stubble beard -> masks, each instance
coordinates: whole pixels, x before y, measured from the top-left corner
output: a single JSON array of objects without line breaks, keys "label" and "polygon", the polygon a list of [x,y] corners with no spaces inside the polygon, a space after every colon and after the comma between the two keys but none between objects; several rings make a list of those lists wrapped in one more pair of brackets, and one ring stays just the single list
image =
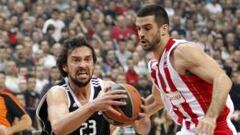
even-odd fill
[{"label": "stubble beard", "polygon": [[91,76],[89,74],[89,78],[87,80],[83,80],[77,79],[71,76],[69,76],[70,80],[76,85],[79,87],[83,87],[87,85],[90,81],[91,80]]},{"label": "stubble beard", "polygon": [[160,37],[160,33],[158,30],[155,36],[154,35],[152,42],[149,42],[149,48],[144,48],[145,51],[148,52],[154,51],[158,46],[158,44],[159,44],[161,40]]}]

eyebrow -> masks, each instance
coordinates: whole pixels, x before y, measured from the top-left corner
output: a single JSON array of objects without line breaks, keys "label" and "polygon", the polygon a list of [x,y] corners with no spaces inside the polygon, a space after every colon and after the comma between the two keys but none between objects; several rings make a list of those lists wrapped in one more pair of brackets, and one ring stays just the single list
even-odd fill
[{"label": "eyebrow", "polygon": [[80,56],[74,56],[74,55],[70,57],[74,58],[78,58],[85,57],[83,58],[87,57],[91,57],[92,55]]},{"label": "eyebrow", "polygon": [[139,27],[145,27],[153,25],[149,23],[141,25],[136,25]]}]

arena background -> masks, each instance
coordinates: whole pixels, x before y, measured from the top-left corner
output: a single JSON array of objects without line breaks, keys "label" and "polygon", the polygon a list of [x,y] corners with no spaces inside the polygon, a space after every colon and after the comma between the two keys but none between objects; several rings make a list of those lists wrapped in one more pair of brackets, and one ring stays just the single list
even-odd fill
[{"label": "arena background", "polygon": [[[239,133],[240,130],[240,36],[240,0],[70,0],[0,0],[0,71],[6,72],[7,76],[5,83],[8,89],[17,96],[30,115],[33,121],[32,129],[19,134],[38,134],[41,130],[39,123],[36,119],[35,112],[40,96],[40,92],[47,89],[61,79],[59,72],[55,66],[56,60],[64,40],[72,36],[79,35],[83,35],[87,37],[96,50],[98,61],[95,70],[95,76],[105,79],[109,79],[120,83],[125,82],[134,85],[144,97],[151,93],[151,83],[148,79],[147,70],[147,60],[152,57],[151,54],[146,54],[138,44],[138,39],[136,29],[134,23],[137,10],[145,4],[153,3],[157,3],[163,6],[169,15],[171,24],[170,27],[171,36],[177,39],[182,38],[201,44],[205,51],[217,61],[231,78],[233,82],[233,86],[230,93],[234,103],[235,109],[232,119]],[[152,131],[150,135],[174,134],[180,128],[172,122],[167,116],[165,111],[161,111],[156,116],[152,117]],[[135,134],[131,127],[118,129],[117,134],[122,134],[126,135]],[[160,127],[166,127],[165,130]]]}]

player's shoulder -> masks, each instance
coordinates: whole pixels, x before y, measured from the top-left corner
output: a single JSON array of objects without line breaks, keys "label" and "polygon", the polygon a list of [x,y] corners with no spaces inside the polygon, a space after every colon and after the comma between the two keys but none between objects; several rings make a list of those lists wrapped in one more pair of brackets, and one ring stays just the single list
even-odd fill
[{"label": "player's shoulder", "polygon": [[179,57],[188,57],[196,54],[196,52],[202,51],[202,49],[198,43],[192,42],[185,42],[181,43],[177,46],[176,47],[173,52],[174,56]]},{"label": "player's shoulder", "polygon": [[46,97],[49,98],[58,98],[65,97],[65,92],[66,94],[65,89],[67,89],[63,86],[57,85],[55,85],[51,87],[46,94]]}]

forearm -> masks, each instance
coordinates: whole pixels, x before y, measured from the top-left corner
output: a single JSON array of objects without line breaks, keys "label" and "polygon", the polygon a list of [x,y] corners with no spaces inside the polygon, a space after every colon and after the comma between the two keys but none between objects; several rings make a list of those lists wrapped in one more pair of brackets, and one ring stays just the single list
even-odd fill
[{"label": "forearm", "polygon": [[143,135],[147,135],[150,131],[151,127],[151,123],[150,118],[146,117],[145,118],[138,120],[135,121],[133,125],[133,126],[137,133]]},{"label": "forearm", "polygon": [[148,117],[152,116],[154,114],[159,111],[159,110],[163,108],[163,105],[162,104],[157,102],[158,101],[155,101],[146,107],[146,112],[148,113],[146,113]]},{"label": "forearm", "polygon": [[163,108],[162,102],[156,100],[153,96],[154,95],[151,95],[147,97],[146,100],[146,108],[145,106],[147,116],[149,117],[154,114],[162,108]]},{"label": "forearm", "polygon": [[209,107],[206,114],[206,117],[214,118],[217,119],[220,113],[225,105],[227,97],[231,88],[232,84],[231,80],[224,74],[222,74],[214,80],[213,87],[212,99]]},{"label": "forearm", "polygon": [[30,117],[26,114],[22,116],[19,121],[15,122],[17,123],[7,129],[8,134],[11,134],[19,132],[25,130],[30,129],[31,127],[32,122]]},{"label": "forearm", "polygon": [[85,105],[73,112],[71,112],[63,117],[62,119],[59,119],[56,121],[51,122],[54,133],[58,135],[62,135],[69,134],[78,128],[92,115],[96,112],[92,107],[93,107],[92,103],[91,102],[86,104]]}]

